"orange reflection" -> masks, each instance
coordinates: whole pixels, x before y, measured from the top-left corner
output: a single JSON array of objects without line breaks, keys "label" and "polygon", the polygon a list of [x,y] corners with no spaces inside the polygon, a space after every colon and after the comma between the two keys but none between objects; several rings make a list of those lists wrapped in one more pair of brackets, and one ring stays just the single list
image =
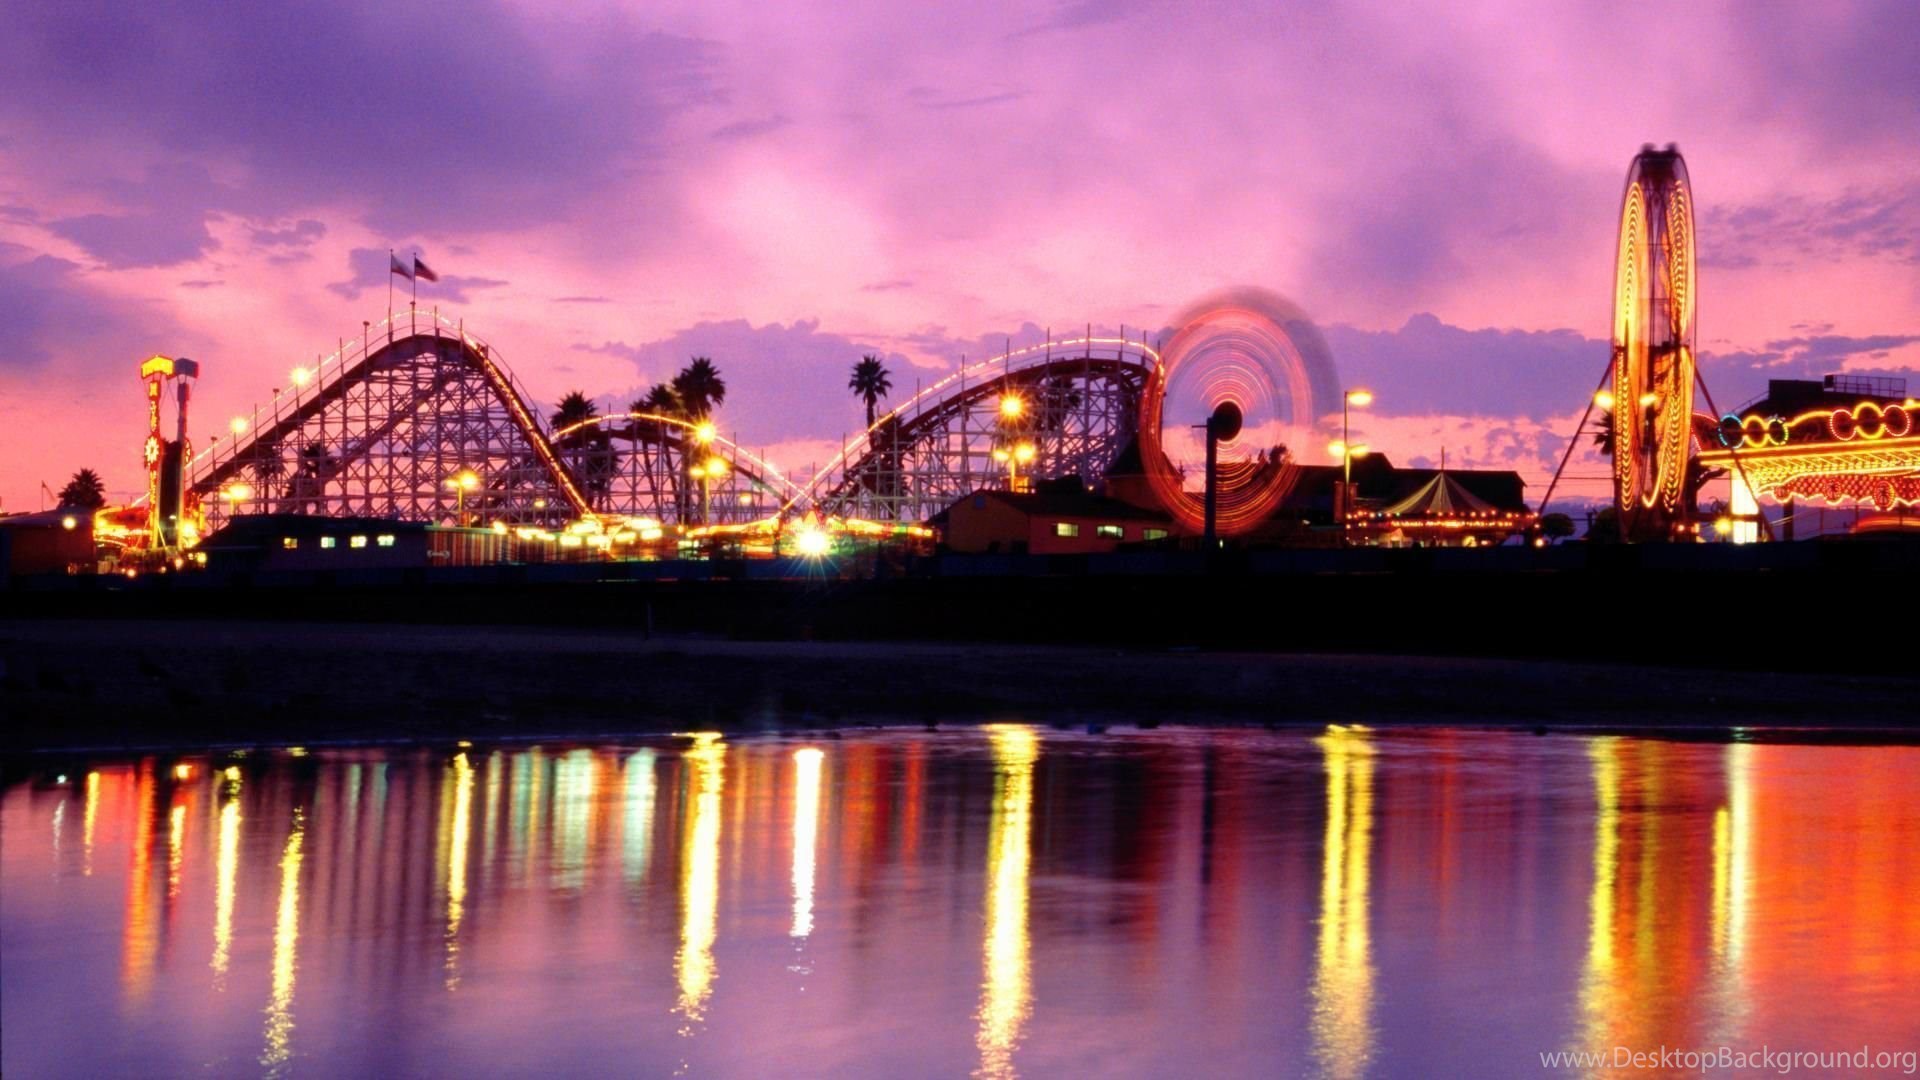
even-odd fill
[{"label": "orange reflection", "polygon": [[123,932],[122,973],[123,992],[131,1000],[143,1000],[149,991],[157,946],[157,933],[154,921],[151,892],[153,871],[154,817],[158,810],[158,787],[151,760],[143,760],[138,767],[134,796],[134,834],[127,885],[126,919]]},{"label": "orange reflection", "polygon": [[994,801],[990,815],[982,998],[977,1014],[979,1028],[976,1040],[981,1058],[976,1077],[1015,1077],[1012,1058],[1032,1009],[1030,960],[1029,895],[1034,768],[1039,755],[1039,737],[1030,725],[987,725],[995,766]]},{"label": "orange reflection", "polygon": [[1316,1055],[1330,1077],[1361,1076],[1373,1052],[1372,981],[1369,902],[1373,795],[1374,752],[1365,728],[1336,725],[1316,741],[1322,751],[1327,784],[1320,915],[1313,994],[1314,1004],[1312,1026]]},{"label": "orange reflection", "polygon": [[446,880],[445,987],[450,991],[457,989],[459,984],[460,929],[465,910],[471,808],[474,774],[465,753],[455,754],[452,765],[454,776],[454,802]]},{"label": "orange reflection", "polygon": [[674,963],[680,991],[674,1011],[685,1019],[679,1034],[690,1035],[704,1016],[717,974],[712,951],[717,931],[719,851],[726,747],[718,733],[694,734],[693,745],[684,756],[689,772],[690,831],[683,856],[680,886],[681,943]]},{"label": "orange reflection", "polygon": [[820,804],[823,752],[816,748],[804,748],[793,753],[796,770],[792,871],[793,911],[790,938],[806,938],[812,933],[816,841]]},{"label": "orange reflection", "polygon": [[260,1060],[268,1077],[283,1075],[291,1056],[291,1040],[294,1024],[291,1008],[294,990],[299,922],[299,883],[305,827],[304,811],[296,808],[281,862],[282,879],[274,932],[271,989],[264,1032],[265,1048]]},{"label": "orange reflection", "polygon": [[[1717,814],[1705,808],[1721,805],[1720,777],[1700,759],[1702,748],[1605,736],[1591,741],[1588,750],[1596,803],[1588,951],[1580,983],[1582,1046],[1646,1048],[1696,1044],[1705,1034],[1710,996],[1706,958],[1714,943]],[[1732,872],[1727,869],[1725,901],[1731,911]]]},{"label": "orange reflection", "polygon": [[224,978],[228,971],[232,934],[232,919],[238,862],[240,813],[237,795],[238,779],[233,782],[236,793],[231,793],[224,799],[220,810],[215,875],[215,904],[214,949],[210,965],[214,971],[216,988],[224,988]]}]

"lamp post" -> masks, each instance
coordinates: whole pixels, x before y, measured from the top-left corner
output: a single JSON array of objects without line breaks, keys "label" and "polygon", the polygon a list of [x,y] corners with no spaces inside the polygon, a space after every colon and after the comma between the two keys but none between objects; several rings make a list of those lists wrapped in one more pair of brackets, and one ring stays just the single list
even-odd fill
[{"label": "lamp post", "polygon": [[238,505],[252,497],[253,493],[251,486],[243,482],[239,482],[226,486],[221,493],[228,503],[228,512],[227,516],[229,520],[237,516]]},{"label": "lamp post", "polygon": [[1019,489],[1018,469],[1020,464],[1031,463],[1037,451],[1031,442],[1022,441],[1011,446],[997,446],[992,451],[992,456],[995,461],[1004,463],[1008,466],[1009,491],[1017,493]]},{"label": "lamp post", "polygon": [[691,470],[694,476],[701,481],[702,489],[700,517],[702,525],[711,525],[710,516],[710,487],[713,480],[724,478],[730,470],[728,463],[718,456],[711,456],[705,463],[692,466]]},{"label": "lamp post", "polygon": [[1342,506],[1340,515],[1342,528],[1341,537],[1343,547],[1349,544],[1349,527],[1353,502],[1351,486],[1351,464],[1354,457],[1365,455],[1365,448],[1359,448],[1357,453],[1350,440],[1349,416],[1351,408],[1364,408],[1372,402],[1373,394],[1362,387],[1343,391],[1342,426],[1342,439],[1339,445],[1343,466]]},{"label": "lamp post", "polygon": [[479,477],[470,470],[464,470],[446,480],[446,486],[456,492],[457,512],[457,525],[465,528],[464,500],[466,493],[479,487]]}]

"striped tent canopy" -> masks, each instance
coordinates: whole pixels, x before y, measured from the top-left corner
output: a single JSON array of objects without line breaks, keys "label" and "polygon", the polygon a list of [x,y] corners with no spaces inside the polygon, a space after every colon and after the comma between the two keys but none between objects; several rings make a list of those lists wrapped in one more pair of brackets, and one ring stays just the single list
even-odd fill
[{"label": "striped tent canopy", "polygon": [[1431,479],[1407,497],[1385,508],[1382,513],[1387,517],[1424,518],[1454,518],[1471,514],[1488,515],[1496,509],[1492,504],[1470,492],[1444,471],[1439,471]]}]

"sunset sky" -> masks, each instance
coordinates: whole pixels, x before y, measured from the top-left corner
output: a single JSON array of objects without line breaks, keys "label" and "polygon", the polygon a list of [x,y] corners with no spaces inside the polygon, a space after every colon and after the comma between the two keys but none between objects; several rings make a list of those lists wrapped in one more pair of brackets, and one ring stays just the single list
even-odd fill
[{"label": "sunset sky", "polygon": [[896,391],[1052,329],[1161,327],[1193,299],[1228,285],[1259,285],[1295,299],[1324,327],[1344,381],[1376,390],[1360,436],[1398,461],[1519,468],[1537,498],[1605,361],[1615,217],[1627,163],[1644,142],[1679,143],[1697,190],[1703,372],[1723,408],[1755,396],[1769,377],[1920,369],[1920,5],[1384,4],[972,3],[968,5],[528,2],[239,5],[9,2],[0,64],[0,510],[31,510],[81,465],[100,469],[116,499],[142,485],[140,359],[157,351],[200,359],[195,437],[211,435],[387,307],[386,251],[417,252],[444,276],[420,295],[492,342],[544,407],[572,388],[620,405],[697,353],[713,356],[731,387],[720,424],[797,472],[862,425],[847,369],[865,351],[890,357]]}]

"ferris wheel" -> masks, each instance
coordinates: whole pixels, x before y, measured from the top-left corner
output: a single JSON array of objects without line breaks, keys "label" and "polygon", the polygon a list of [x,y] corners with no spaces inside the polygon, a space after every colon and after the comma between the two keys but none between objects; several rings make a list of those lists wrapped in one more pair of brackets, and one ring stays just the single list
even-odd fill
[{"label": "ferris wheel", "polygon": [[1696,274],[1691,189],[1683,157],[1671,143],[1664,151],[1646,145],[1631,165],[1621,208],[1615,274],[1612,343],[1613,479],[1622,535],[1629,539],[1668,539],[1685,527],[1692,509],[1686,489],[1693,419]]}]

